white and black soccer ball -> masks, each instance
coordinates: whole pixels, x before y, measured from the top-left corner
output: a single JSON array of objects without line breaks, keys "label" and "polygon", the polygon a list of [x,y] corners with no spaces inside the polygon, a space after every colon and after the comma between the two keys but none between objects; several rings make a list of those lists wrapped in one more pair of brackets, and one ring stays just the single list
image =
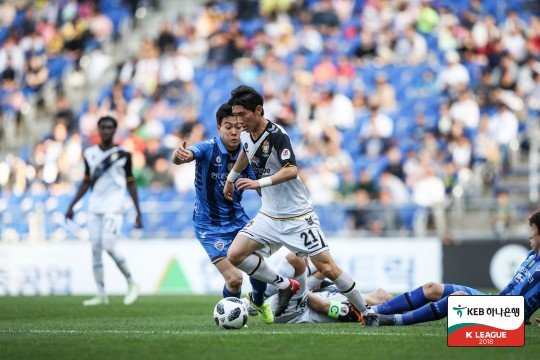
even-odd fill
[{"label": "white and black soccer ball", "polygon": [[246,304],[240,299],[233,297],[228,297],[219,301],[214,308],[214,321],[219,328],[226,329],[240,329],[247,323],[248,317],[248,310]]}]

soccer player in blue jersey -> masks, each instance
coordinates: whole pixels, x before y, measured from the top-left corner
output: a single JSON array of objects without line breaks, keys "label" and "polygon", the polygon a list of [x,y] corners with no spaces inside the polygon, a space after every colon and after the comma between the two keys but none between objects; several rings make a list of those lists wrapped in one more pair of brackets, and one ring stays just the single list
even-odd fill
[{"label": "soccer player in blue jersey", "polygon": [[[207,253],[210,259],[224,278],[223,297],[241,297],[242,273],[229,262],[227,254],[230,245],[240,229],[244,227],[249,220],[241,205],[242,190],[235,191],[232,201],[225,199],[223,193],[224,183],[237,158],[240,151],[240,134],[242,129],[236,117],[232,116],[232,107],[225,103],[220,106],[216,113],[217,127],[220,136],[209,140],[197,143],[187,148],[185,142],[174,151],[172,159],[173,163],[177,165],[195,160],[196,164],[195,186],[197,197],[193,217],[195,235]],[[250,279],[253,289],[248,295],[249,302],[257,309],[262,322],[273,323],[273,314],[268,304],[264,302],[264,294],[267,284],[251,277]],[[249,166],[242,173],[242,177],[256,178],[253,172]]]},{"label": "soccer player in blue jersey", "polygon": [[[447,316],[448,295],[484,295],[483,293],[473,288],[461,285],[435,283],[431,282],[416,289],[391,299],[372,308],[380,314],[381,325],[408,325],[441,319]],[[524,297],[525,303],[525,318],[527,322],[534,313],[540,306],[540,212],[537,212],[529,218],[531,250],[506,287],[498,295],[519,295]]]}]

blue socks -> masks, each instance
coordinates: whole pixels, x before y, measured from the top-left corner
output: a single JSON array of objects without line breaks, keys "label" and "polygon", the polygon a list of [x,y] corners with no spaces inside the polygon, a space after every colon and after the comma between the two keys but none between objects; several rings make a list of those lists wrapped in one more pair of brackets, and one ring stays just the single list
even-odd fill
[{"label": "blue socks", "polygon": [[[423,291],[422,286],[412,291],[402,294],[374,307],[373,308],[375,312],[382,314],[400,314],[404,312],[420,308],[421,307],[429,302],[426,298]],[[446,285],[445,290],[446,292]]]},{"label": "blue socks", "polygon": [[416,310],[400,315],[395,315],[396,321],[395,325],[410,325],[429,321],[438,320],[447,316],[448,297],[445,297],[440,300],[436,302],[430,303]]},{"label": "blue socks", "polygon": [[[267,284],[261,281],[251,277],[249,278],[253,289],[252,294],[255,305],[259,306],[264,303],[264,294],[266,290]],[[241,292],[235,293],[228,290],[225,284],[223,288],[222,294],[224,298],[231,297],[240,298]]]},{"label": "blue socks", "polygon": [[249,278],[249,279],[253,289],[252,294],[253,300],[255,304],[255,305],[259,306],[263,305],[264,301],[264,294],[266,290],[267,285],[266,283],[256,279],[252,277]]},{"label": "blue socks", "polygon": [[224,298],[229,297],[231,297],[240,298],[241,292],[235,293],[232,292],[227,289],[226,285],[224,285],[222,294]]}]

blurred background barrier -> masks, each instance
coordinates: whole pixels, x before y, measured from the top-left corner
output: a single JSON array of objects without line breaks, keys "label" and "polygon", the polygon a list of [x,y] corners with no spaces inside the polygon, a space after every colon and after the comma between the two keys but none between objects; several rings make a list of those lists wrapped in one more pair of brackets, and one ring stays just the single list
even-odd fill
[{"label": "blurred background barrier", "polygon": [[[330,240],[331,251],[336,261],[358,281],[362,290],[367,291],[381,287],[392,292],[402,292],[421,285],[427,281],[442,281],[442,245],[438,238],[424,238],[412,240],[405,238],[374,238],[368,239],[336,238]],[[92,270],[90,243],[81,241],[34,244],[0,244],[0,295],[76,295],[95,293]],[[118,248],[125,256],[134,278],[141,285],[141,294],[192,294],[221,293],[223,282],[197,241],[192,239],[184,239],[176,241],[152,239],[154,241],[119,241]],[[127,289],[126,282],[108,256],[104,255],[105,277],[105,286],[108,294],[123,294]],[[277,265],[288,252],[283,248],[268,260],[270,264]],[[250,286],[247,276],[244,280],[243,292],[247,292]]]},{"label": "blurred background barrier", "polygon": [[522,239],[515,239],[503,242],[499,241],[487,241],[483,240],[473,240],[457,244],[443,244],[443,281],[446,283],[460,284],[480,289],[500,289],[506,285],[527,254],[531,250],[530,244]]}]

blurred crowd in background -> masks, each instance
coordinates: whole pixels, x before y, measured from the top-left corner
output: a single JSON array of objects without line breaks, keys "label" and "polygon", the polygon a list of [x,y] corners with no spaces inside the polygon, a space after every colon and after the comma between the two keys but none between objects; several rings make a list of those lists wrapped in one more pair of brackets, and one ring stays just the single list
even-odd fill
[{"label": "blurred crowd in background", "polygon": [[[429,224],[439,236],[449,232],[447,211],[456,197],[493,199],[495,226],[503,226],[513,214],[507,190],[497,180],[512,172],[518,154],[527,150],[540,113],[540,28],[539,5],[535,1],[315,0],[211,1],[199,4],[190,15],[166,12],[154,36],[134,37],[144,8],[167,12],[157,4],[144,2],[62,0],[40,1],[0,1],[0,144],[0,193],[6,205],[26,196],[53,196],[59,199],[71,196],[83,175],[82,149],[99,141],[96,126],[99,116],[112,113],[118,120],[117,143],[133,154],[133,169],[144,199],[185,202],[183,211],[190,212],[194,189],[194,163],[173,167],[169,159],[174,148],[183,141],[191,144],[216,135],[215,111],[237,84],[244,83],[259,89],[265,96],[265,117],[283,126],[290,135],[300,167],[300,174],[318,207],[342,214],[332,231],[351,230],[380,235],[392,230],[424,236]],[[40,122],[48,124],[49,132],[36,135],[40,141],[9,148],[10,140]],[[28,125],[24,116],[35,111],[36,121]]]}]

